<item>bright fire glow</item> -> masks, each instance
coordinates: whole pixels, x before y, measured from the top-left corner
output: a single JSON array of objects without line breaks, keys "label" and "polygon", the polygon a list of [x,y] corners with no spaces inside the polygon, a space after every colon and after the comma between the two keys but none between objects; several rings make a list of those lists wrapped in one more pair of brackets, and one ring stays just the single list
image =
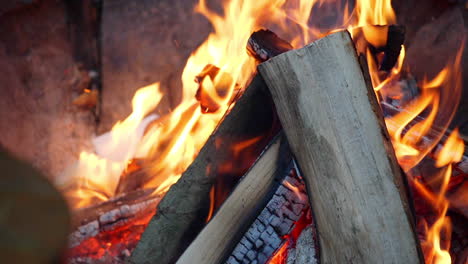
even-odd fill
[{"label": "bright fire glow", "polygon": [[[383,25],[396,24],[396,16],[389,0],[358,0],[354,6],[333,0],[232,0],[223,2],[224,15],[220,15],[210,9],[205,0],[200,0],[194,11],[206,16],[213,26],[214,30],[189,58],[182,74],[182,99],[179,105],[165,116],[159,117],[151,113],[157,106],[163,95],[159,91],[159,84],[150,85],[137,91],[133,100],[133,113],[125,120],[116,124],[111,131],[94,139],[95,153],[82,152],[78,162],[67,170],[59,183],[73,208],[79,208],[91,205],[113,197],[127,166],[134,158],[143,158],[149,176],[143,184],[143,188],[155,188],[155,194],[163,194],[179,179],[182,172],[188,167],[220,120],[233,104],[232,100],[239,91],[246,86],[255,71],[256,62],[248,56],[245,47],[251,33],[263,27],[272,27],[278,35],[288,40],[297,49],[321,36],[342,28],[348,28],[355,35],[354,31],[362,32],[366,42],[376,47],[386,45],[388,28]],[[445,242],[450,235],[450,222],[446,214],[449,204],[445,197],[452,170],[452,165],[461,158],[464,148],[456,130],[445,141],[443,138],[457,106],[461,94],[460,65],[462,49],[455,58],[448,58],[446,67],[436,76],[430,76],[417,82],[421,93],[399,109],[399,113],[386,118],[386,123],[400,164],[407,173],[412,184],[426,199],[437,213],[437,219],[432,223],[426,222],[427,234],[422,243],[427,263],[450,263],[449,246],[441,240],[441,233],[445,236]],[[379,98],[390,95],[398,99],[403,96],[402,89],[389,91],[389,86],[406,70],[404,66],[405,50],[403,45],[397,65],[386,74],[378,69],[379,55],[372,54],[369,48],[364,51],[367,58],[373,86]],[[446,143],[435,154],[436,164],[444,172],[435,176],[438,180],[437,188],[429,188],[415,176],[408,173],[426,157],[433,152],[441,140]],[[310,20],[316,12],[329,7],[344,11],[337,18],[336,28],[325,29],[310,26]],[[242,144],[254,144],[257,139],[251,139]],[[281,257],[274,263],[282,263]]]}]

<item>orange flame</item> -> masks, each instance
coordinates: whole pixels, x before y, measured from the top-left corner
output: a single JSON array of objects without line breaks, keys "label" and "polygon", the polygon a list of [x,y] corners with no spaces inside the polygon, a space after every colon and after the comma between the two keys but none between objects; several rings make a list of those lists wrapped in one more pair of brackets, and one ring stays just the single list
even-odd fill
[{"label": "orange flame", "polygon": [[[163,194],[178,180],[181,174],[190,164],[225,113],[232,105],[231,101],[239,87],[245,87],[255,71],[256,63],[245,51],[245,45],[252,32],[268,24],[280,24],[283,28],[292,23],[302,28],[302,34],[307,34],[307,20],[315,1],[301,1],[301,4],[285,11],[286,0],[266,0],[252,1],[236,0],[226,1],[224,5],[224,17],[210,10],[205,0],[201,0],[194,10],[209,19],[215,31],[209,35],[204,43],[189,57],[182,75],[182,102],[167,115],[160,118],[149,114],[156,107],[162,96],[159,92],[149,92],[156,87],[158,91],[159,84],[143,88],[135,96],[133,103],[134,111],[125,121],[117,123],[110,132],[98,137],[93,141],[96,153],[84,153],[77,165],[69,169],[59,183],[67,194],[73,207],[83,207],[99,201],[108,199],[114,195],[122,173],[129,162],[134,158],[145,158],[146,167],[149,167],[148,174],[152,175],[143,185],[147,188],[155,188],[155,194]],[[304,37],[306,42],[310,38]]]},{"label": "orange flame", "polygon": [[[114,195],[122,173],[133,158],[145,158],[151,177],[145,183],[145,187],[155,188],[155,193],[162,194],[179,179],[182,172],[188,167],[220,120],[232,105],[232,100],[238,91],[248,83],[255,71],[256,62],[247,55],[245,46],[252,32],[263,27],[272,27],[280,36],[285,37],[294,47],[298,48],[338,28],[347,28],[351,31],[359,27],[366,41],[374,46],[383,46],[387,41],[388,28],[382,26],[396,23],[396,16],[389,0],[357,0],[353,11],[347,2],[342,9],[341,1],[331,0],[232,0],[223,2],[224,15],[220,15],[211,10],[205,0],[200,0],[194,11],[206,16],[213,26],[214,30],[189,58],[182,74],[182,101],[171,113],[160,118],[150,114],[156,107],[162,96],[158,84],[142,88],[135,95],[133,102],[133,113],[125,120],[116,124],[110,132],[94,139],[95,153],[82,152],[78,162],[67,170],[59,183],[74,207],[78,208],[108,199]],[[432,152],[443,137],[458,105],[461,92],[461,61],[462,49],[455,58],[448,60],[447,66],[436,76],[430,76],[417,83],[421,93],[400,109],[399,113],[385,119],[400,165],[408,173],[425,157]],[[436,210],[438,218],[434,223],[426,223],[428,232],[424,242],[427,263],[445,263],[450,257],[447,252],[449,245],[443,244],[439,234],[450,235],[450,223],[446,215],[448,205],[445,196],[451,173],[451,164],[459,160],[463,152],[463,146],[456,130],[446,139],[444,147],[436,153],[436,165],[445,171],[438,177],[439,187],[434,191],[412,177],[413,184],[427,199]],[[376,58],[368,47],[365,51],[373,85],[379,99],[388,91],[388,87],[404,70],[405,49],[403,45],[397,65],[388,73],[379,72]],[[338,18],[334,29],[324,29],[309,26],[311,17],[323,8],[329,8],[334,5],[344,13]],[[395,99],[403,96],[400,88],[391,94]],[[257,139],[252,139],[248,144],[254,144]]]},{"label": "orange flame", "polygon": [[94,143],[97,154],[86,152],[81,152],[78,162],[66,170],[58,179],[57,184],[62,188],[73,207],[78,208],[88,206],[95,203],[104,201],[110,198],[114,195],[120,176],[127,166],[131,159],[137,156],[136,152],[139,146],[146,124],[157,118],[154,114],[145,117],[149,112],[155,108],[163,96],[159,91],[159,83],[154,84],[144,87],[137,91],[132,101],[133,111],[123,122],[119,122],[114,125],[111,131],[100,136],[94,139]]},{"label": "orange flame", "polygon": [[[436,153],[436,167],[445,167],[441,174],[435,177],[433,184],[437,185],[437,193],[415,179],[414,183],[415,186],[421,194],[422,193],[427,201],[430,202],[436,212],[436,220],[430,227],[426,227],[426,237],[421,244],[425,257],[426,263],[451,264],[451,257],[448,251],[450,247],[450,242],[451,226],[450,219],[446,215],[449,205],[449,201],[445,198],[452,172],[452,164],[460,161],[464,151],[464,142],[459,137],[458,130],[454,130],[447,139],[444,146]],[[443,234],[444,239],[440,238]]]}]

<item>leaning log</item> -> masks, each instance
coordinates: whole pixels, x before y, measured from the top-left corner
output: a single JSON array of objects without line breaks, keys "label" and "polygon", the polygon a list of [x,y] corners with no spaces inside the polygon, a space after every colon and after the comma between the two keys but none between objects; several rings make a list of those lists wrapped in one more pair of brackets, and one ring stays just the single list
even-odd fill
[{"label": "leaning log", "polygon": [[311,214],[304,181],[294,168],[282,182],[271,199],[259,214],[256,219],[245,233],[225,263],[226,264],[253,263],[264,264],[273,259],[277,252],[286,244],[290,244],[290,241],[294,239],[294,234],[302,228],[302,224],[312,220]]},{"label": "leaning log", "polygon": [[[225,260],[236,244],[248,226],[253,220],[258,212],[258,208],[262,208],[268,200],[267,197],[272,195],[273,186],[278,186],[281,180],[292,167],[292,157],[289,153],[287,145],[280,134],[273,142],[243,178],[235,189],[221,207],[213,218],[201,232],[176,263],[180,264],[203,263],[220,263]],[[286,148],[280,148],[281,145],[286,146]]]},{"label": "leaning log", "polygon": [[219,173],[220,167],[231,159],[229,150],[234,144],[244,140],[262,136],[252,153],[257,157],[279,129],[279,122],[275,122],[276,118],[275,111],[271,98],[264,82],[260,76],[256,76],[232,109],[223,120],[221,124],[209,138],[195,160],[183,174],[180,180],[170,188],[158,206],[156,214],[150,222],[141,239],[130,259],[129,263],[174,263],[203,227],[208,213],[210,191]]},{"label": "leaning log", "polygon": [[259,69],[272,93],[279,117],[292,150],[299,164],[302,174],[311,193],[310,200],[315,216],[319,237],[321,263],[379,263],[383,261],[390,263],[422,263],[423,259],[415,233],[414,223],[406,193],[405,181],[399,167],[367,72],[361,68],[353,43],[348,32],[342,31],[323,38],[301,49],[288,52],[278,56],[260,65]]}]

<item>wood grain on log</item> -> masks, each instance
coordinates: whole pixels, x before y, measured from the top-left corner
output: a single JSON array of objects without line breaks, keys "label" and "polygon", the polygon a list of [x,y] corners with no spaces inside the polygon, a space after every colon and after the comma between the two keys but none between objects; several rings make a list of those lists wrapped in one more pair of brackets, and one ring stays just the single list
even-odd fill
[{"label": "wood grain on log", "polygon": [[330,35],[303,48],[282,54],[260,65],[259,69],[272,93],[278,113],[292,150],[296,157],[309,190],[313,195],[310,199],[315,214],[321,250],[321,263],[378,263],[384,261],[391,263],[423,263],[414,229],[414,225],[406,196],[404,180],[394,154],[377,101],[369,81],[369,76],[365,76],[358,61],[356,52],[348,32],[343,31]]},{"label": "wood grain on log", "polygon": [[[287,168],[279,168],[279,162],[283,163],[280,146],[283,137],[281,133],[273,142],[243,178],[229,197],[220,208],[217,213],[187,249],[177,262],[179,264],[202,263],[219,263],[224,260],[234,247],[242,235],[246,228],[252,221],[258,211],[258,208],[262,208],[267,200],[267,194],[272,191],[273,186],[279,182],[278,175],[284,177],[286,172],[277,171]],[[290,156],[285,158],[292,162],[292,157]]]},{"label": "wood grain on log", "polygon": [[261,212],[246,232],[225,263],[229,264],[250,263],[265,264],[286,241],[288,236],[296,226],[297,221],[302,217],[311,217],[310,215],[304,216],[304,214],[310,214],[308,200],[303,179],[299,178],[295,170],[292,170],[282,183],[276,190],[273,196],[266,206]]},{"label": "wood grain on log", "polygon": [[228,149],[236,143],[246,139],[262,136],[255,149],[252,150],[256,157],[258,156],[274,134],[278,131],[279,126],[275,121],[275,110],[264,82],[260,76],[256,76],[233,108],[220,125],[207,141],[195,160],[183,174],[180,179],[166,194],[159,205],[155,216],[149,224],[131,257],[130,263],[174,263],[202,228],[208,212],[210,190],[218,175],[218,167],[231,159]]}]

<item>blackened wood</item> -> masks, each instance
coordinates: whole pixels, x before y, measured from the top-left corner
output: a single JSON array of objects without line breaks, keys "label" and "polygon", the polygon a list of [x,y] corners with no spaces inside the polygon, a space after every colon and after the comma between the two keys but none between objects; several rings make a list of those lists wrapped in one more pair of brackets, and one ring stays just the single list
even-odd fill
[{"label": "blackened wood", "polygon": [[359,53],[366,54],[368,47],[373,54],[376,55],[380,53],[384,55],[379,59],[375,58],[377,64],[379,69],[380,70],[388,72],[395,66],[401,51],[402,46],[405,40],[405,27],[401,25],[365,25],[367,26],[358,27],[351,29],[353,40]]},{"label": "blackened wood", "polygon": [[85,240],[91,237],[97,236],[101,233],[111,230],[115,230],[130,223],[135,222],[142,218],[151,217],[155,212],[155,208],[160,201],[161,197],[152,195],[153,189],[139,190],[110,200],[95,206],[78,210],[73,213],[72,224],[72,231],[69,236],[69,242],[68,246],[71,248],[77,246]]},{"label": "blackened wood", "polygon": [[276,121],[275,110],[265,84],[261,76],[256,76],[252,82],[230,112],[225,117],[221,124],[209,138],[195,160],[183,174],[178,182],[171,187],[158,206],[157,213],[150,222],[139,243],[131,256],[130,263],[174,263],[205,224],[209,203],[209,193],[217,177],[219,167],[231,159],[229,149],[236,143],[246,139],[263,136],[262,140],[257,144],[257,148],[251,151],[258,156],[274,134],[278,131],[278,125]]},{"label": "blackened wood", "polygon": [[388,28],[387,38],[387,42],[384,48],[384,57],[380,65],[380,70],[389,71],[394,67],[398,59],[403,44],[405,40],[405,27],[400,25],[390,25]]},{"label": "blackened wood", "polygon": [[99,217],[117,208],[124,206],[130,206],[141,203],[157,198],[152,194],[155,189],[142,189],[120,195],[106,201],[89,207],[78,209],[73,212],[73,216],[71,224],[73,230],[85,225],[95,220],[99,220]]},{"label": "blackened wood", "polygon": [[248,41],[247,48],[248,53],[259,61],[263,62],[275,56],[290,50],[293,48],[290,43],[278,37],[273,31],[267,30],[261,29],[261,30],[254,32],[250,37]]},{"label": "blackened wood", "polygon": [[270,88],[278,113],[292,150],[301,168],[301,172],[311,193],[310,200],[313,209],[319,235],[321,263],[377,263],[383,260],[392,263],[423,263],[423,258],[416,238],[413,219],[406,195],[404,179],[394,153],[377,100],[367,74],[362,71],[353,43],[348,32],[344,31],[332,34],[301,49],[285,53],[260,65],[259,70]]}]

